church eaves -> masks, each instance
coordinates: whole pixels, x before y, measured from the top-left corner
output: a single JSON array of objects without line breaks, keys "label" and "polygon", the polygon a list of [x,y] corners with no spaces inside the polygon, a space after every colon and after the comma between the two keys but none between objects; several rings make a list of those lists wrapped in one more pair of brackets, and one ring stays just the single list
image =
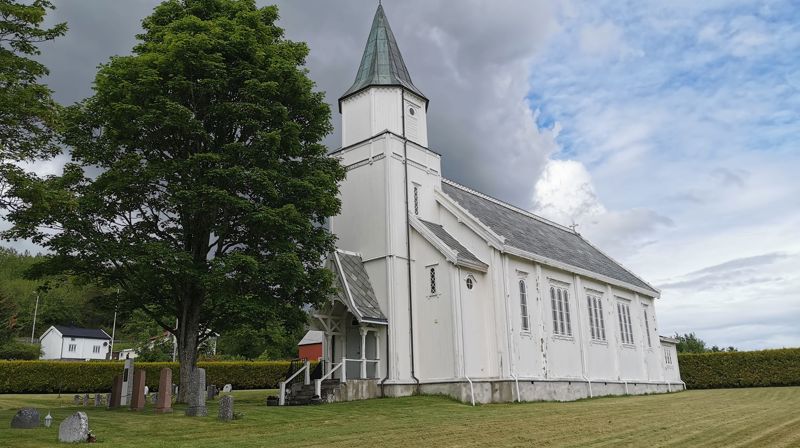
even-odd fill
[{"label": "church eaves", "polygon": [[428,100],[413,83],[383,9],[382,5],[379,5],[375,15],[356,78],[353,84],[342,96],[339,100],[341,108],[341,101],[350,96],[370,86],[400,86],[419,96],[427,102]]}]

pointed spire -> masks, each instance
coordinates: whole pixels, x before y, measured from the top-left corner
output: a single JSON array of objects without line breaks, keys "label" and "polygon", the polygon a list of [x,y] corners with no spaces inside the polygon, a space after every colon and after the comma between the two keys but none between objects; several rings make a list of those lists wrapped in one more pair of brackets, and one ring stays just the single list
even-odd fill
[{"label": "pointed spire", "polygon": [[370,86],[381,85],[401,86],[421,97],[427,102],[427,98],[414,85],[404,62],[398,46],[387,19],[382,6],[379,2],[368,39],[354,83],[342,96],[339,101]]}]

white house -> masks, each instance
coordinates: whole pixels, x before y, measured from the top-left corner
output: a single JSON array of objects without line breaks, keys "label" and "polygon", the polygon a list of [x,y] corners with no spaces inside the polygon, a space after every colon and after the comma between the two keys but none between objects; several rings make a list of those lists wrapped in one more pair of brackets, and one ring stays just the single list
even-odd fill
[{"label": "white house", "polygon": [[111,338],[103,329],[92,329],[55,325],[44,332],[40,339],[42,355],[40,359],[47,360],[55,359],[68,360],[103,360],[108,358],[110,348]]},{"label": "white house", "polygon": [[339,400],[430,393],[450,395],[465,402],[495,402],[537,400],[569,400],[599,395],[652,393],[682,390],[674,340],[659,337],[656,307],[659,291],[584,239],[578,232],[442,177],[442,157],[428,146],[427,127],[428,98],[413,84],[383,10],[379,5],[355,81],[339,100],[342,123],[342,147],[333,153],[348,170],[341,187],[342,213],[330,220],[330,230],[338,236],[338,249],[329,259],[340,293],[316,313],[315,329],[324,331],[325,372],[347,381]]}]

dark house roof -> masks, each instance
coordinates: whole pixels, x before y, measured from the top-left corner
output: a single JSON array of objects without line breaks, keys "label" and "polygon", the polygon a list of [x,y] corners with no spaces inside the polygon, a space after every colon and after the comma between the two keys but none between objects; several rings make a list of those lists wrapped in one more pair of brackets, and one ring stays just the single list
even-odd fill
[{"label": "dark house roof", "polygon": [[505,238],[507,245],[563,263],[586,270],[657,293],[656,290],[583,239],[579,234],[548,221],[517,209],[514,207],[473,191],[454,182],[443,179],[442,191],[495,233]]},{"label": "dark house roof", "polygon": [[433,234],[452,250],[457,253],[457,261],[462,263],[464,262],[471,264],[488,268],[486,264],[479,259],[444,229],[441,225],[421,220],[420,220]]},{"label": "dark house roof", "polygon": [[101,329],[92,329],[66,326],[56,325],[54,327],[65,337],[77,337],[91,339],[95,339],[110,340],[111,338],[106,332]]},{"label": "dark house roof", "polygon": [[336,274],[334,283],[338,292],[338,298],[349,307],[351,303],[356,309],[350,311],[357,316],[359,321],[364,320],[375,323],[388,323],[387,319],[381,310],[367,273],[364,267],[360,256],[342,251],[338,250],[334,252],[333,260],[335,264]]},{"label": "dark house roof", "polygon": [[347,97],[367,87],[376,85],[395,86],[401,86],[428,101],[422,93],[413,83],[387,19],[382,6],[378,5],[356,78],[353,84],[340,98],[340,102]]}]

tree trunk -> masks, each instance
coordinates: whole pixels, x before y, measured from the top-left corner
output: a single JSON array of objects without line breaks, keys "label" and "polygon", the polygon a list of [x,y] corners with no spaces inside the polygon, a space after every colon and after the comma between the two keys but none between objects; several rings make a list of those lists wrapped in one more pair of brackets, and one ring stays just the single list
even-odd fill
[{"label": "tree trunk", "polygon": [[179,320],[178,357],[180,367],[179,372],[180,385],[176,401],[180,403],[188,403],[190,398],[188,392],[191,389],[190,384],[194,377],[194,372],[197,366],[198,348],[198,339],[199,325],[197,316],[198,312],[188,308],[183,314]]}]

